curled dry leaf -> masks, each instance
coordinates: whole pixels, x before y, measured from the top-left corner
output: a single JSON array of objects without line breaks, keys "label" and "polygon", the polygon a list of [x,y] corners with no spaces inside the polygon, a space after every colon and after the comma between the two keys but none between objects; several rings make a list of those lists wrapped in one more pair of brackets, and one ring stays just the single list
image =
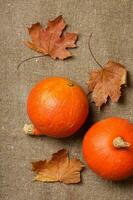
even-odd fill
[{"label": "curled dry leaf", "polygon": [[121,86],[125,84],[126,84],[127,71],[125,67],[119,63],[113,62],[114,61],[110,61],[106,64],[99,70],[92,71],[90,74],[90,78],[88,82],[89,91],[92,92],[92,98],[96,105],[96,106],[100,107],[107,102],[108,97],[110,97],[113,102],[117,102],[119,99],[121,95]]},{"label": "curled dry leaf", "polygon": [[67,150],[63,149],[52,155],[52,159],[50,160],[39,161],[32,163],[32,170],[36,172],[37,173],[37,177],[36,175],[35,180],[45,182],[62,182],[66,184],[77,183],[81,182],[80,181],[80,172],[83,168],[84,167],[78,158],[69,159]]},{"label": "curled dry leaf", "polygon": [[52,21],[49,21],[48,24],[47,28],[43,28],[40,23],[33,24],[31,27],[32,28],[28,28],[29,34],[31,37],[32,41],[28,41],[24,42],[26,46],[36,51],[45,55],[49,55],[54,59],[58,58],[63,60],[64,59],[72,56],[70,52],[66,49],[69,48],[75,48],[76,46],[75,44],[77,40],[77,36],[78,37],[76,33],[69,33],[63,34],[63,30],[65,29],[66,25],[66,24],[62,16],[60,16],[58,17]]}]

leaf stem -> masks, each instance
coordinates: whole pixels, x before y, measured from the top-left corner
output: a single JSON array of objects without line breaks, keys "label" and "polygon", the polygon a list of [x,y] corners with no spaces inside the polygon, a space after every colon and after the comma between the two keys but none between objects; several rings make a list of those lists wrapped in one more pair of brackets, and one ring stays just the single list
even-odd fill
[{"label": "leaf stem", "polygon": [[92,32],[89,37],[88,45],[90,53],[95,62],[103,69],[102,65],[98,62],[93,53],[91,49],[91,45],[90,42],[91,44]]},{"label": "leaf stem", "polygon": [[19,68],[23,63],[33,59],[36,58],[44,57],[46,55],[38,55],[40,56],[35,56],[22,60],[17,66],[17,70],[19,70]]}]

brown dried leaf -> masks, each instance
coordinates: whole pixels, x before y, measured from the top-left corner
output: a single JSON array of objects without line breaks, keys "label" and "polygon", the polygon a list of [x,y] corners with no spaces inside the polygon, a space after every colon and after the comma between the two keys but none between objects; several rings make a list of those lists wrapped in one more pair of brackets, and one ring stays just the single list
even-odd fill
[{"label": "brown dried leaf", "polygon": [[52,155],[52,159],[50,160],[39,161],[32,163],[32,170],[36,172],[37,173],[37,177],[36,175],[35,180],[45,182],[62,182],[66,184],[75,183],[79,183],[80,181],[80,172],[83,168],[83,164],[81,163],[79,159],[76,158],[70,159],[69,160],[68,153],[65,149],[62,149]]},{"label": "brown dried leaf", "polygon": [[31,28],[28,28],[29,34],[31,37],[32,41],[28,41],[24,42],[26,46],[36,51],[45,55],[49,55],[54,59],[58,58],[63,60],[64,59],[72,56],[70,52],[66,49],[69,48],[75,48],[76,46],[75,42],[76,43],[78,36],[76,33],[69,33],[63,34],[63,30],[65,29],[66,25],[64,20],[62,16],[60,16],[58,17],[52,21],[49,21],[48,24],[47,28],[43,28],[40,23],[32,24]]},{"label": "brown dried leaf", "polygon": [[114,61],[110,61],[106,64],[105,64],[101,70],[96,70],[91,72],[89,82],[88,80],[89,91],[92,92],[92,98],[96,105],[96,106],[100,107],[103,105],[101,104],[106,104],[108,96],[109,97],[110,97],[113,102],[117,102],[119,99],[121,95],[121,86],[125,84],[126,84],[127,72],[126,68],[122,65],[118,63],[112,62]]}]

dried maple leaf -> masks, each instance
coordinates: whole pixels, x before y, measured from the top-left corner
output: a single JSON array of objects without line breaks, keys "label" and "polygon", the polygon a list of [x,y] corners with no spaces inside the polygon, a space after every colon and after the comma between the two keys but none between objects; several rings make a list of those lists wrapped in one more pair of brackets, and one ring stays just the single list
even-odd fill
[{"label": "dried maple leaf", "polygon": [[72,56],[70,52],[66,49],[69,48],[75,48],[76,46],[75,44],[77,40],[77,36],[78,37],[76,33],[70,33],[62,34],[66,26],[66,24],[62,16],[60,16],[58,17],[52,21],[49,21],[48,24],[47,28],[43,28],[40,23],[32,24],[31,28],[28,28],[29,34],[31,37],[32,41],[28,41],[24,42],[26,46],[36,51],[45,55],[49,55],[54,59],[58,58],[63,60],[64,59]]},{"label": "dried maple leaf", "polygon": [[89,91],[92,92],[92,98],[96,105],[96,106],[101,107],[102,105],[103,104],[107,102],[107,98],[110,97],[113,102],[117,102],[119,99],[121,95],[121,86],[125,84],[126,84],[127,71],[124,66],[118,63],[112,62],[114,61],[110,61],[106,64],[99,70],[92,71],[90,74],[90,80],[88,81]]},{"label": "dried maple leaf", "polygon": [[91,33],[89,38],[89,42],[88,44],[91,55],[96,63],[100,66],[101,69],[93,71],[90,74],[90,78],[88,82],[89,92],[92,92],[92,98],[96,105],[97,106],[100,108],[104,103],[105,105],[109,96],[113,102],[117,102],[119,99],[121,95],[121,86],[125,84],[126,84],[127,76],[127,71],[125,67],[119,63],[113,62],[114,61],[109,61],[103,66],[97,61],[91,49],[90,43],[92,35],[92,33]]},{"label": "dried maple leaf", "polygon": [[52,159],[50,160],[39,161],[32,163],[32,170],[36,172],[37,173],[37,177],[36,175],[35,180],[45,182],[62,182],[66,184],[75,183],[79,183],[80,181],[80,172],[83,168],[83,164],[81,163],[79,159],[75,158],[71,159],[68,158],[68,152],[64,149],[62,149],[52,155]]}]

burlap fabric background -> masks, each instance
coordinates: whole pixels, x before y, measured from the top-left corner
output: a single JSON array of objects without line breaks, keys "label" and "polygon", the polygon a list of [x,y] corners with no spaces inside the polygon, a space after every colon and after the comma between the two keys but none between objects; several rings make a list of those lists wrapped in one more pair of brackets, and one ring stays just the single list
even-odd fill
[{"label": "burlap fabric background", "polygon": [[[45,137],[37,138],[25,136],[22,129],[25,122],[29,122],[26,112],[26,99],[31,87],[41,79],[51,76],[63,76],[68,77],[78,82],[84,89],[87,93],[87,87],[86,82],[88,78],[88,73],[90,70],[98,67],[90,55],[87,43],[89,34],[93,31],[92,48],[98,60],[103,64],[109,59],[113,59],[125,65],[129,72],[129,87],[124,91],[123,96],[118,104],[109,103],[100,113],[91,103],[91,110],[90,121],[94,122],[109,116],[119,116],[127,118],[133,121],[133,94],[132,90],[133,86],[133,0],[22,0],[0,0],[0,55],[1,59],[0,68],[0,160],[0,199],[3,200],[131,200],[133,197],[133,178],[123,182],[116,183],[105,181],[95,175],[91,170],[87,169],[82,173],[82,183],[78,185],[66,185],[57,183],[53,184],[34,183],[32,180],[34,175],[30,170],[31,166],[30,162],[39,159],[44,159],[54,152],[61,148],[67,148],[70,152],[71,156],[76,156],[83,160],[81,150],[81,146],[83,135],[82,131],[76,136],[63,140],[58,140]],[[17,64],[23,59],[37,54],[23,45],[22,41],[27,37],[26,26],[39,21],[43,24],[46,24],[47,20],[54,18],[62,13],[69,26],[67,30],[79,33],[78,49],[72,50],[74,57],[65,61],[55,61],[48,57],[30,61],[21,66],[19,71],[16,70]]]}]

